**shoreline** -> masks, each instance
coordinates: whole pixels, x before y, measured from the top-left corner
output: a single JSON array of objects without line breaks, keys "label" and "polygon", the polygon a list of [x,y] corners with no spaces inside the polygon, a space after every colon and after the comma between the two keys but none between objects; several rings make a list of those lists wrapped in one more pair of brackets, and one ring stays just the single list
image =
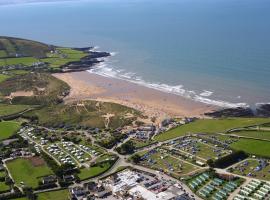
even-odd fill
[{"label": "shoreline", "polygon": [[116,103],[130,107],[138,110],[150,117],[156,117],[159,121],[168,117],[198,117],[200,118],[205,117],[205,113],[216,110],[220,107],[218,107],[194,101],[181,96],[164,92],[143,86],[127,81],[114,78],[110,78],[84,71],[82,72],[62,73],[52,74],[57,78],[69,84],[71,88],[70,94],[65,99],[65,103],[81,100],[93,100]]}]

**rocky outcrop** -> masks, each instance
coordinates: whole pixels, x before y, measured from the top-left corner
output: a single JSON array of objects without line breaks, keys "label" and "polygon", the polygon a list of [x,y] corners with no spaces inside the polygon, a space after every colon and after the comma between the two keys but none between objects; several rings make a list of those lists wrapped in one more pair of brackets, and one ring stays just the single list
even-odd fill
[{"label": "rocky outcrop", "polygon": [[66,64],[61,67],[63,73],[64,72],[68,72],[83,71],[91,69],[94,65],[104,61],[102,58],[110,56],[111,54],[107,52],[102,52],[88,51],[91,50],[91,47],[87,48],[77,48],[77,50],[80,50],[85,51],[89,53],[90,54],[86,56],[77,61],[70,62]]},{"label": "rocky outcrop", "polygon": [[257,104],[256,114],[257,116],[266,117],[270,117],[270,104],[259,104],[258,106]]},{"label": "rocky outcrop", "polygon": [[217,111],[206,113],[204,114],[207,116],[214,117],[212,118],[229,117],[253,117],[255,116],[254,113],[251,108],[247,107],[239,107],[237,108],[230,108],[222,109]]}]

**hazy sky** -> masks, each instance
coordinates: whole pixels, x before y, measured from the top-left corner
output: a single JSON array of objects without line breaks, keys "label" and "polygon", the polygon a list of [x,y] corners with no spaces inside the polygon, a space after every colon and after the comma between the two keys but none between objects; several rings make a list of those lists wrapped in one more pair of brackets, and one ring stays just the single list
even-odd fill
[{"label": "hazy sky", "polygon": [[0,5],[12,4],[25,3],[41,2],[47,2],[62,1],[69,1],[67,0],[0,0]]}]

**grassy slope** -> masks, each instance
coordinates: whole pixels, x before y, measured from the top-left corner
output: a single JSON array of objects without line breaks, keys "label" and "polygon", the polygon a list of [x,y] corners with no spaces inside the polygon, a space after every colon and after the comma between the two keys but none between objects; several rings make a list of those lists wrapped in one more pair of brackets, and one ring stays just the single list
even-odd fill
[{"label": "grassy slope", "polygon": [[168,140],[171,139],[191,133],[210,133],[221,132],[225,132],[230,129],[240,127],[242,127],[270,122],[270,119],[264,118],[229,118],[227,119],[201,119],[197,120],[194,122],[184,125],[178,127],[169,131],[163,133],[155,137],[155,140],[162,141]]},{"label": "grassy slope", "polygon": [[[76,61],[77,61],[86,56],[87,54],[81,51],[75,50],[68,48],[55,48],[61,53],[59,54],[55,54],[47,53],[47,58],[41,59],[41,61],[46,62],[50,64],[50,67],[57,68],[69,62]],[[66,57],[61,57],[64,56]]]},{"label": "grassy slope", "polygon": [[12,58],[4,59],[0,59],[0,66],[11,65],[20,65],[18,64],[29,66],[36,62],[38,62],[38,59],[31,57],[22,57],[20,58]]},{"label": "grassy slope", "polygon": [[69,195],[68,190],[57,190],[59,191],[47,192],[38,194],[38,196],[37,200],[65,200],[69,199]]},{"label": "grassy slope", "polygon": [[76,126],[79,125],[91,127],[95,127],[104,128],[105,122],[105,118],[102,116],[108,113],[116,115],[110,119],[112,121],[109,125],[109,127],[116,128],[125,124],[132,122],[133,118],[127,119],[124,117],[126,113],[132,113],[135,117],[141,114],[136,111],[132,109],[118,104],[110,103],[99,103],[98,105],[96,101],[85,101],[83,102],[79,102],[80,105],[75,104],[69,104],[65,105],[61,104],[59,105],[46,107],[40,110],[36,110],[29,113],[26,115],[37,116],[40,124],[51,126],[63,123]]},{"label": "grassy slope", "polygon": [[31,107],[32,106],[26,105],[18,105],[4,104],[0,104],[0,116],[5,116],[15,114],[23,111]]},{"label": "grassy slope", "polygon": [[240,139],[240,140],[236,142],[231,144],[230,147],[236,150],[241,150],[245,151],[245,152],[253,155],[264,156],[269,157],[270,155],[270,142],[257,140],[249,139]]},{"label": "grassy slope", "polygon": [[17,97],[12,100],[13,103],[20,104],[42,104],[51,102],[59,100],[59,96],[62,96],[64,92],[68,91],[70,87],[64,82],[56,78],[49,74],[43,73],[29,73],[27,74],[21,74],[10,78],[5,81],[0,83],[0,93],[4,96],[9,96],[12,92],[23,91],[33,91],[34,96],[24,97]]},{"label": "grassy slope", "polygon": [[102,166],[98,166],[92,167],[88,169],[88,168],[81,169],[79,175],[78,173],[78,177],[82,180],[91,178],[101,174],[108,170],[111,166],[109,162],[105,162]]},{"label": "grassy slope", "polygon": [[34,188],[38,186],[38,178],[44,176],[49,175],[54,173],[48,167],[48,166],[44,164],[44,165],[36,167],[32,165],[31,161],[24,159],[21,158],[17,159],[7,163],[7,166],[12,176],[16,183],[16,184],[20,184],[20,182],[24,182],[25,184],[26,185]]},{"label": "grassy slope", "polygon": [[50,47],[47,45],[39,42],[23,39],[7,37],[0,37],[0,49],[5,51],[6,55],[10,56],[14,56],[17,54],[15,53],[20,54],[24,56],[30,56],[39,58],[41,57],[45,57],[47,52],[51,51],[50,50]]},{"label": "grassy slope", "polygon": [[10,189],[8,185],[5,184],[5,182],[0,182],[0,192],[4,191],[8,191]]},{"label": "grassy slope", "polygon": [[20,125],[18,122],[10,121],[2,121],[4,122],[0,122],[0,141],[6,139],[10,137],[19,129]]},{"label": "grassy slope", "polygon": [[270,141],[270,131],[255,131],[255,130],[253,131],[249,130],[251,131],[246,130],[246,131],[233,132],[232,134],[235,134],[241,136],[247,137],[251,137],[259,139],[265,139]]},{"label": "grassy slope", "polygon": [[10,77],[8,75],[0,74],[0,83],[8,79]]}]

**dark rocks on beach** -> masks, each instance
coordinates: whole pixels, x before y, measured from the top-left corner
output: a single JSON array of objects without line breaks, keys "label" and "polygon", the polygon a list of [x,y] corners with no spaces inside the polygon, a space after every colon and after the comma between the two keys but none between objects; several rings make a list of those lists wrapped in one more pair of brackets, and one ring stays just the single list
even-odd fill
[{"label": "dark rocks on beach", "polygon": [[256,114],[257,116],[266,117],[270,117],[270,104],[262,104],[258,105],[258,106],[256,110]]},{"label": "dark rocks on beach", "polygon": [[228,117],[253,117],[255,116],[254,113],[251,108],[247,107],[239,107],[235,108],[227,108],[212,112],[206,113],[205,114],[206,116],[215,117],[213,118]]},{"label": "dark rocks on beach", "polygon": [[90,54],[80,59],[80,61],[76,61],[70,62],[66,64],[61,67],[63,72],[68,72],[83,71],[91,69],[94,65],[105,61],[100,58],[109,57],[111,54],[107,52],[101,52],[89,51],[93,48],[90,47],[88,48],[75,48],[78,50],[84,51],[89,53]]},{"label": "dark rocks on beach", "polygon": [[270,117],[270,104],[258,104],[256,108],[252,109],[249,107],[243,107],[231,108],[227,108],[211,112],[207,113],[204,114],[207,116],[209,116],[214,118],[227,117]]}]

